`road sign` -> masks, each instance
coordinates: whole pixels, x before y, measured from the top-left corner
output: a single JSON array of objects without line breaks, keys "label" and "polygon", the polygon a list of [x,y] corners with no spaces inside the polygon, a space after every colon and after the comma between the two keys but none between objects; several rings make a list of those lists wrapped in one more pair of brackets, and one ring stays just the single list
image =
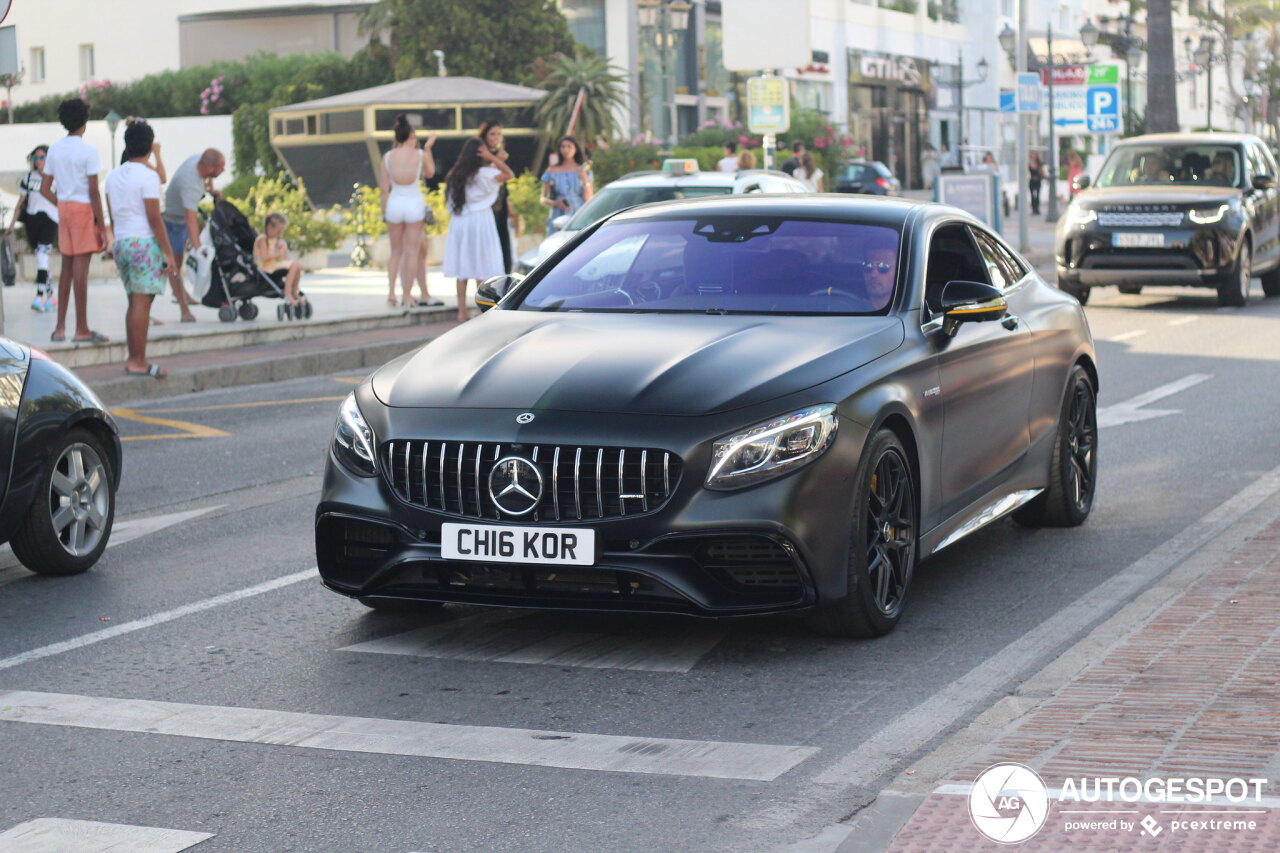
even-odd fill
[{"label": "road sign", "polygon": [[1114,133],[1120,131],[1119,100],[1118,87],[1113,85],[1089,86],[1086,98],[1086,118],[1088,131],[1092,133]]},{"label": "road sign", "polygon": [[1016,103],[1015,92],[1011,90],[1001,90],[999,93],[999,112],[1011,114],[1016,112]]},{"label": "road sign", "polygon": [[1118,66],[1113,64],[1089,66],[1089,73],[1087,84],[1091,86],[1104,85],[1117,85],[1119,82]]},{"label": "road sign", "polygon": [[789,96],[785,79],[773,76],[760,76],[747,79],[747,90],[748,106],[748,127],[751,132],[757,134],[779,134],[787,132],[789,128]]},{"label": "road sign", "polygon": [[1054,124],[1057,128],[1084,131],[1086,124],[1086,94],[1088,90],[1086,86],[1056,86],[1053,91]]},{"label": "road sign", "polygon": [[1051,68],[1047,67],[1041,69],[1040,75],[1041,81],[1047,87],[1050,83],[1050,75],[1052,72],[1053,85],[1057,87],[1068,86],[1086,86],[1089,78],[1089,66],[1081,65],[1059,65]]},{"label": "road sign", "polygon": [[1017,113],[1039,113],[1042,108],[1042,92],[1038,74],[1024,72],[1017,75]]}]

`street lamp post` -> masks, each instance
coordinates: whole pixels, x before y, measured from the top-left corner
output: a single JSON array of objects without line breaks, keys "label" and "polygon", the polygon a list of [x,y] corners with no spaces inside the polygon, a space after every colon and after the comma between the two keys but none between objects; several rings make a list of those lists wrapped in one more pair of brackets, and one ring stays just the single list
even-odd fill
[{"label": "street lamp post", "polygon": [[[1028,214],[1029,194],[1029,178],[1027,142],[1027,115],[1015,111],[1016,129],[1016,155],[1018,163],[1014,171],[1018,178],[1018,251],[1025,253],[1029,250]],[[1027,6],[1026,2],[1018,2],[1018,28],[1016,34],[1007,23],[998,36],[999,43],[1006,54],[1015,57],[1015,68],[1020,89],[1015,91],[1015,110],[1021,104],[1021,75],[1027,71],[1027,55],[1025,45]]]},{"label": "street lamp post", "polygon": [[122,117],[112,108],[105,117],[105,119],[111,138],[111,165],[113,168],[116,164],[116,141],[115,134]]},{"label": "street lamp post", "polygon": [[987,80],[989,65],[985,57],[980,59],[977,65],[978,77],[973,80],[966,81],[964,76],[965,72],[963,52],[961,49],[958,54],[957,75],[957,104],[960,121],[960,128],[959,141],[962,149],[967,143],[967,133],[966,110],[964,102],[964,91],[967,87],[981,84]]},{"label": "street lamp post", "polygon": [[687,29],[692,4],[681,0],[636,0],[637,20],[642,31],[656,35],[663,102],[668,112],[669,131],[667,141],[673,148],[677,142],[678,128],[678,114],[676,100],[676,76],[677,60],[673,55],[668,61],[668,52],[672,49],[675,35]]},{"label": "street lamp post", "polygon": [[1206,130],[1212,130],[1213,86],[1212,67],[1219,58],[1213,53],[1216,42],[1214,36],[1204,35],[1193,53],[1193,59],[1197,66],[1206,70],[1207,76],[1206,107]]}]

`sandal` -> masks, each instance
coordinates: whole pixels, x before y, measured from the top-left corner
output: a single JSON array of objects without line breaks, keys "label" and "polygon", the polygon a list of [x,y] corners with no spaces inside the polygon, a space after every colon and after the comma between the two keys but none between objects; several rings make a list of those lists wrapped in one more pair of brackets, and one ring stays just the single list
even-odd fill
[{"label": "sandal", "polygon": [[103,344],[111,342],[109,338],[95,331],[91,331],[89,337],[74,337],[71,339],[73,342],[86,343]]},{"label": "sandal", "polygon": [[52,333],[50,338],[51,342],[65,342],[66,338],[65,333],[60,334],[56,333]]},{"label": "sandal", "polygon": [[386,300],[389,307],[399,307],[399,304],[395,298],[390,297]]},{"label": "sandal", "polygon": [[192,323],[197,322],[197,318],[192,314],[188,314],[181,318],[180,322],[185,323]]},{"label": "sandal", "polygon": [[135,371],[125,367],[124,371],[126,375],[137,376],[150,376],[159,379],[167,376],[168,372],[157,364],[151,362],[144,371]]},{"label": "sandal", "polygon": [[427,307],[442,307],[446,304],[441,300],[429,297],[425,300],[418,303],[420,306]]}]

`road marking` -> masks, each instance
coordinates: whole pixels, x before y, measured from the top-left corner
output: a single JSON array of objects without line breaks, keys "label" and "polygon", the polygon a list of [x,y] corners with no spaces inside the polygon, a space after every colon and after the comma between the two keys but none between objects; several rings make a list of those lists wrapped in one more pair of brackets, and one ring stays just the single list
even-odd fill
[{"label": "road marking", "polygon": [[1185,316],[1171,321],[1167,325],[1171,327],[1181,326],[1195,322],[1201,318],[1194,316]]},{"label": "road marking", "polygon": [[359,384],[364,381],[364,377],[330,377],[331,381],[347,384]]},{"label": "road marking", "polygon": [[167,735],[245,743],[257,743],[328,750],[604,771],[763,781],[772,781],[819,751],[813,747],[639,737],[447,724],[98,697],[27,691],[0,691],[0,721]]},{"label": "road marking", "polygon": [[[200,509],[117,522],[113,526],[112,533],[107,545],[109,549],[157,532],[169,527],[198,517],[222,508],[222,504]],[[7,578],[5,570],[20,566],[19,562],[11,556],[0,563],[0,587],[24,575],[16,573]]]},{"label": "road marking", "polygon": [[209,598],[139,619],[117,625],[67,640],[34,649],[0,660],[0,671],[37,660],[85,647],[109,639],[168,622],[226,604],[238,601],[318,577],[318,569],[313,567],[308,569],[278,578],[253,586]]},{"label": "road marking", "polygon": [[259,407],[342,401],[346,397],[338,396],[325,396],[319,397],[226,404],[194,407],[166,408],[147,409],[147,413],[167,413],[196,412]]},{"label": "road marking", "polygon": [[1146,330],[1137,329],[1117,335],[1111,338],[1107,339],[1110,342],[1121,342],[1139,337],[1146,334]]},{"label": "road marking", "polygon": [[107,853],[111,851],[129,851],[133,853],[179,853],[215,836],[208,833],[59,818],[40,818],[22,823],[0,834],[0,853]]},{"label": "road marking", "polygon": [[499,613],[464,618],[453,622],[429,626],[404,633],[344,647],[338,651],[360,652],[444,659],[678,673],[686,673],[729,633],[729,629],[719,625],[692,624],[683,630],[665,631],[658,636],[640,633],[570,631],[538,626],[537,621],[548,621],[541,615]]},{"label": "road marking", "polygon": [[1213,377],[1209,374],[1191,374],[1173,382],[1163,385],[1125,401],[1105,407],[1100,407],[1097,411],[1098,428],[1112,427],[1127,423],[1143,421],[1168,415],[1179,414],[1182,410],[1145,409],[1144,406],[1192,387]]},{"label": "road marking", "polygon": [[824,768],[809,785],[749,818],[752,826],[773,828],[794,824],[798,814],[806,813],[818,804],[831,801],[852,788],[882,788],[877,783],[901,761],[908,760],[939,734],[980,706],[989,706],[994,695],[1008,690],[1009,681],[1035,663],[1058,655],[1064,643],[1083,634],[1091,625],[1122,607],[1141,591],[1151,586],[1280,490],[1280,466],[1276,467],[1107,580],[1075,600],[910,710],[893,717],[881,730]]},{"label": "road marking", "polygon": [[181,431],[176,434],[151,434],[136,436],[121,436],[122,441],[164,439],[180,439],[222,437],[231,435],[230,433],[214,428],[185,421],[157,418],[139,414],[136,410],[119,408],[110,410],[114,416],[127,420],[145,424],[168,427]]}]

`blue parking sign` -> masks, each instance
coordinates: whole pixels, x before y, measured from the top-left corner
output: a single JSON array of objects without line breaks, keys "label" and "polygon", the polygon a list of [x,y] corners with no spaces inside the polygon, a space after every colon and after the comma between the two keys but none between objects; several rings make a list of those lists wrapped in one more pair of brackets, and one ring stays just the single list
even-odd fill
[{"label": "blue parking sign", "polygon": [[1092,133],[1117,133],[1120,129],[1119,96],[1118,86],[1111,85],[1089,86],[1086,96],[1086,110],[1087,130]]}]

